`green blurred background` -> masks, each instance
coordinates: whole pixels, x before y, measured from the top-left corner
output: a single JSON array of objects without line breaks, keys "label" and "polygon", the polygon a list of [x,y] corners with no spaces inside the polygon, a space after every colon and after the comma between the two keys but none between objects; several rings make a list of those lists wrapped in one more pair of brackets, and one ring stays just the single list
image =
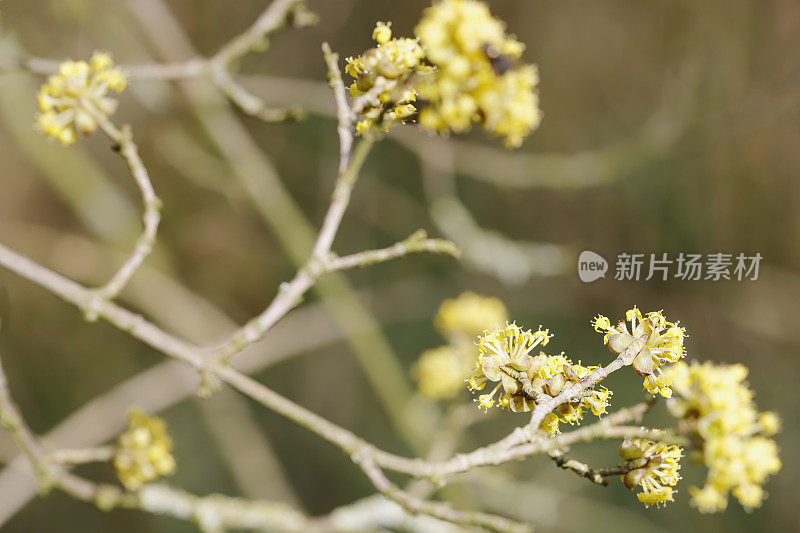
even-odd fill
[{"label": "green blurred background", "polygon": [[[795,531],[800,521],[796,499],[800,437],[795,395],[800,368],[797,331],[800,294],[800,181],[800,4],[794,0],[626,0],[537,2],[488,2],[527,47],[525,59],[539,65],[543,124],[516,153],[478,132],[453,140],[431,139],[409,125],[392,133],[370,156],[334,247],[341,254],[392,244],[421,227],[465,246],[465,261],[420,255],[346,274],[362,306],[345,305],[344,319],[377,318],[388,343],[354,323],[358,345],[397,359],[405,375],[421,352],[442,343],[431,321],[441,300],[467,290],[502,298],[519,324],[551,328],[554,348],[586,363],[606,361],[609,354],[588,324],[597,312],[617,318],[628,308],[660,309],[687,328],[689,358],[747,364],[759,409],[780,411],[785,429],[778,437],[784,468],[766,487],[771,497],[751,515],[731,501],[727,514],[706,516],[689,507],[687,487],[706,473],[685,463],[676,504],[648,511],[618,482],[599,488],[558,469],[546,458],[533,458],[457,480],[455,502],[531,520],[543,531],[689,530],[694,531]],[[245,85],[271,105],[298,104],[310,111],[306,121],[268,125],[241,114],[201,82],[179,87],[163,82],[135,82],[123,93],[116,123],[130,122],[164,208],[157,248],[120,301],[196,342],[211,342],[260,311],[295,268],[286,251],[306,252],[296,213],[274,189],[269,162],[311,226],[317,228],[327,207],[337,162],[338,142],[319,44],[327,40],[344,58],[366,49],[375,20],[391,20],[396,35],[409,35],[427,1],[341,1],[308,3],[321,19],[316,27],[278,32],[266,53],[254,53],[238,63]],[[0,75],[0,241],[86,284],[99,284],[111,274],[139,231],[140,201],[123,165],[99,133],[66,150],[33,133],[35,94],[42,77],[7,72]],[[370,485],[342,453],[307,432],[231,392],[203,400],[189,395],[162,411],[174,438],[179,469],[171,482],[190,491],[281,499],[317,516],[372,493]],[[121,64],[186,60],[194,53],[209,54],[249,25],[265,6],[265,1],[158,0],[3,0],[0,62],[21,52],[55,59],[88,57],[94,49],[108,49]],[[165,358],[104,323],[88,324],[73,307],[0,269],[0,347],[13,392],[33,428],[43,435],[84,404]],[[415,443],[393,424],[352,348],[316,292],[263,342],[271,366],[254,374],[263,383],[389,450],[413,455]],[[615,281],[612,276],[586,285],[576,277],[575,256],[586,248],[613,260],[618,253],[744,253],[764,256],[758,281]],[[102,512],[58,494],[30,502],[2,527],[2,531],[194,531],[191,524],[130,511]],[[506,413],[475,424],[460,447],[463,451],[499,438],[525,418]],[[117,405],[60,435],[76,446],[96,427],[121,426],[126,405]],[[146,406],[178,386],[168,378],[128,389],[126,403]],[[640,380],[623,371],[609,378],[618,408],[641,398]],[[615,445],[577,446],[574,453],[598,466],[615,463]],[[347,286],[328,282],[325,297],[347,302]],[[100,465],[79,469],[95,479],[113,479],[109,467]],[[0,436],[0,460],[6,462],[17,453],[6,434]],[[17,489],[0,481],[0,509]],[[393,408],[412,418],[419,408],[417,400]],[[667,420],[660,405],[651,420]]]}]

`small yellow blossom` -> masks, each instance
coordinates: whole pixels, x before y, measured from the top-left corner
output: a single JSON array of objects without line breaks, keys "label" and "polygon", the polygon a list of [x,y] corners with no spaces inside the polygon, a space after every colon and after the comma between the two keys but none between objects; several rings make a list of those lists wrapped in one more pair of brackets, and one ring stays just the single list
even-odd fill
[{"label": "small yellow blossom", "polygon": [[700,513],[712,513],[724,511],[727,507],[728,500],[726,495],[711,485],[707,485],[702,489],[693,486],[688,489],[692,499],[692,505],[696,507]]},{"label": "small yellow blossom", "polygon": [[660,310],[644,314],[636,306],[626,312],[626,320],[620,320],[616,326],[611,326],[610,319],[600,314],[591,323],[595,330],[604,334],[604,341],[614,353],[618,353],[626,365],[631,365],[636,373],[645,377],[644,386],[648,392],[669,398],[672,394],[669,378],[662,374],[661,365],[678,361],[685,355],[684,342],[685,330],[676,323],[669,322]]},{"label": "small yellow blossom", "polygon": [[536,90],[538,72],[535,66],[520,63],[524,45],[505,32],[505,24],[492,16],[486,4],[476,0],[441,0],[426,9],[415,30],[427,59],[436,69],[421,78],[418,88],[420,99],[426,102],[419,115],[421,127],[440,133],[468,131],[474,123],[479,123],[492,134],[505,138],[505,145],[510,148],[519,146],[524,138],[538,127],[541,117]]},{"label": "small yellow blossom", "polygon": [[428,69],[422,62],[424,54],[416,40],[406,38],[392,39],[391,23],[377,22],[372,37],[378,45],[356,57],[348,57],[345,72],[357,80],[350,85],[350,94],[354,97],[368,98],[357,124],[357,132],[362,135],[377,125],[386,131],[394,123],[407,121],[416,113],[416,108],[413,104],[417,97],[412,77],[416,72]]},{"label": "small yellow blossom", "polygon": [[464,292],[454,299],[447,299],[441,305],[435,318],[435,325],[442,335],[448,338],[455,336],[466,337],[471,343],[482,331],[505,323],[508,319],[508,314],[505,306],[501,300],[496,298],[480,296],[472,292]]},{"label": "small yellow blossom", "polygon": [[412,378],[416,381],[421,394],[427,398],[437,400],[454,397],[459,391],[463,390],[465,380],[470,374],[475,356],[473,345],[465,343],[456,346],[447,345],[424,352],[412,368],[411,373]]},{"label": "small yellow blossom", "polygon": [[553,413],[549,413],[545,417],[540,425],[540,429],[545,431],[551,435],[555,434],[559,432],[559,428],[560,420],[557,414]]},{"label": "small yellow blossom", "polygon": [[81,61],[76,62],[68,61],[61,64],[57,75],[51,76],[41,88],[37,98],[40,113],[37,119],[37,127],[45,134],[58,140],[66,146],[75,143],[78,133],[89,134],[96,130],[99,118],[109,116],[117,110],[117,101],[108,96],[109,91],[121,92],[126,86],[125,76],[116,68],[109,54],[102,52],[95,52],[89,62]]},{"label": "small yellow blossom", "polygon": [[774,412],[764,412],[758,415],[758,422],[761,428],[761,432],[766,436],[772,436],[781,431],[781,420],[778,414]]},{"label": "small yellow blossom", "polygon": [[140,410],[134,409],[128,413],[128,428],[118,438],[113,463],[119,479],[128,490],[138,490],[143,484],[154,480],[161,476],[172,474],[175,468],[175,460],[171,454],[172,442],[166,430],[166,426],[163,420],[156,416],[148,416]]},{"label": "small yellow blossom", "polygon": [[[596,368],[574,363],[562,354],[550,355],[541,352],[537,355],[531,355],[534,349],[547,344],[552,336],[548,331],[540,328],[536,331],[524,330],[512,322],[487,330],[478,338],[478,355],[473,375],[468,381],[469,388],[474,391],[482,391],[488,382],[497,383],[491,391],[480,395],[476,400],[481,408],[485,410],[493,406],[507,408],[514,412],[526,412],[531,410],[540,396],[553,397],[561,393],[565,387],[576,384]],[[582,398],[559,406],[542,421],[540,428],[551,434],[557,433],[561,422],[573,424],[579,422],[587,409],[598,417],[606,412],[611,393],[607,388],[601,387]]]},{"label": "small yellow blossom", "polygon": [[429,399],[438,400],[454,397],[462,388],[464,383],[471,375],[476,357],[476,351],[474,341],[478,334],[485,329],[507,321],[507,310],[500,299],[480,296],[471,292],[464,292],[454,299],[445,300],[441,305],[434,321],[435,325],[442,335],[447,338],[449,344],[423,353],[411,371],[412,378],[416,381],[421,394]]},{"label": "small yellow blossom", "polygon": [[674,501],[673,496],[675,492],[673,488],[681,478],[678,472],[680,468],[680,460],[683,455],[683,451],[678,445],[668,445],[662,442],[656,442],[644,439],[625,439],[619,449],[619,455],[626,461],[622,464],[632,469],[620,477],[628,489],[632,490],[639,485],[643,491],[637,494],[637,498],[648,507],[653,504],[658,505],[668,502]]},{"label": "small yellow blossom", "polygon": [[388,42],[391,38],[392,32],[390,28],[391,22],[387,23],[377,22],[371,38],[379,44],[384,44]]},{"label": "small yellow blossom", "polygon": [[665,370],[665,375],[671,380],[675,395],[667,403],[670,412],[690,428],[700,447],[695,457],[709,468],[704,488],[691,487],[692,504],[702,513],[720,512],[726,509],[730,492],[747,511],[760,506],[766,496],[763,486],[769,476],[781,469],[777,443],[768,437],[780,430],[780,420],[774,412],[758,413],[753,401],[753,392],[746,386],[747,368],[738,364],[732,365],[716,364],[708,362],[687,364],[680,362]]}]

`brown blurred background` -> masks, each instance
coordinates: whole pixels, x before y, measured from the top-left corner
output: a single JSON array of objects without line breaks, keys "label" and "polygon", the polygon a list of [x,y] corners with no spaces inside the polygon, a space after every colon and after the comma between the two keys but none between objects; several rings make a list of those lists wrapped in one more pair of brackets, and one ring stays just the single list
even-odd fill
[{"label": "brown blurred background", "polygon": [[[770,496],[762,508],[748,515],[733,501],[724,515],[702,516],[688,505],[688,485],[702,481],[705,470],[685,464],[676,504],[646,511],[618,482],[598,488],[537,458],[482,472],[458,483],[460,503],[533,520],[544,531],[617,531],[619,527],[658,531],[791,531],[800,523],[796,501],[800,433],[795,394],[799,372],[797,325],[800,296],[800,181],[800,4],[793,0],[624,0],[537,2],[490,1],[491,8],[527,46],[526,59],[539,65],[543,123],[518,152],[508,153],[480,132],[449,141],[432,140],[409,125],[396,131],[371,154],[334,248],[342,254],[390,244],[420,228],[452,238],[467,249],[464,263],[437,256],[416,256],[346,274],[366,310],[381,322],[388,347],[406,372],[422,351],[442,343],[431,322],[440,301],[466,290],[502,297],[518,323],[551,328],[554,348],[586,363],[605,361],[608,353],[588,324],[597,312],[615,318],[635,303],[645,310],[660,309],[687,328],[689,358],[746,363],[759,408],[780,411],[786,428],[778,437],[785,468],[766,486]],[[392,20],[396,35],[409,35],[426,2],[347,1],[308,3],[321,16],[318,27],[278,32],[266,53],[249,55],[239,66],[246,86],[272,105],[298,104],[310,111],[305,122],[262,124],[210,95],[198,115],[185,90],[204,95],[203,82],[182,89],[164,82],[135,82],[123,93],[116,123],[130,122],[157,191],[165,205],[157,248],[120,300],[167,328],[199,342],[209,342],[260,311],[295,269],[285,250],[303,248],[293,236],[294,212],[281,204],[264,173],[270,160],[304,217],[317,228],[328,204],[339,149],[319,44],[327,40],[344,58],[366,49],[375,20]],[[99,133],[66,150],[33,133],[35,94],[42,77],[3,72],[0,85],[0,241],[86,284],[100,284],[113,270],[139,231],[140,201],[123,165]],[[175,441],[179,469],[171,482],[188,490],[281,499],[318,515],[372,493],[368,483],[340,452],[295,425],[231,393],[200,401],[191,395],[162,411]],[[121,64],[185,60],[195,51],[208,55],[255,20],[265,1],[135,0],[3,0],[0,60],[21,52],[56,59],[88,57],[94,49],[108,49]],[[12,390],[35,430],[43,434],[93,398],[165,358],[104,323],[88,324],[73,307],[0,269],[0,345]],[[411,455],[415,451],[390,422],[360,364],[315,294],[266,341],[275,364],[255,374],[261,382],[386,448]],[[612,275],[588,285],[578,281],[575,255],[586,248],[613,260],[618,253],[761,253],[764,258],[758,281],[614,281]],[[124,510],[105,513],[57,494],[31,501],[1,531],[194,531],[194,525]],[[492,442],[522,420],[505,413],[474,426],[461,449]],[[640,381],[622,372],[610,378],[618,408],[641,398]],[[576,448],[575,453],[599,466],[615,462],[614,443]],[[126,399],[141,405],[164,393],[152,388],[132,388]],[[124,404],[85,425],[121,425]],[[261,197],[252,199],[238,176],[249,172]],[[110,469],[102,465],[81,469],[97,479],[112,479]],[[1,435],[2,462],[16,455],[11,441]],[[15,490],[0,483],[0,508]],[[333,285],[327,297],[344,298],[342,285]],[[64,439],[80,443],[80,428]]]}]

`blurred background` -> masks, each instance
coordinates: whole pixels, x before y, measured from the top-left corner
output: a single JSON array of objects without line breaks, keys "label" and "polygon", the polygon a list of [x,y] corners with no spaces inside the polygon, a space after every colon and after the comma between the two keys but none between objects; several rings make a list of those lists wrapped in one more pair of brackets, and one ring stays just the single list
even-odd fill
[{"label": "blurred background", "polygon": [[[792,0],[610,0],[488,3],[527,47],[525,59],[539,65],[542,126],[514,153],[479,132],[452,139],[432,138],[410,126],[398,128],[371,153],[334,247],[341,254],[390,245],[420,228],[455,241],[466,251],[464,259],[419,255],[329,278],[239,362],[258,380],[386,449],[403,454],[424,453],[434,432],[414,431],[414,426],[442,428],[442,415],[472,401],[467,391],[455,402],[431,404],[418,399],[407,373],[422,351],[443,344],[431,321],[441,301],[467,290],[502,298],[519,324],[550,327],[553,348],[585,363],[606,362],[610,355],[588,323],[597,312],[616,318],[635,303],[644,310],[661,309],[688,329],[688,359],[744,363],[760,409],[781,412],[783,470],[765,486],[771,495],[762,508],[748,515],[732,500],[725,515],[701,515],[688,505],[688,485],[704,480],[705,469],[684,464],[675,504],[647,511],[618,481],[601,488],[556,468],[548,458],[538,457],[458,478],[446,496],[457,503],[531,520],[543,531],[617,531],[621,527],[652,531],[791,531],[800,523],[796,501],[800,431],[795,394],[800,367],[797,325],[800,296],[800,55],[800,4]],[[309,115],[301,122],[268,124],[242,114],[205,82],[136,81],[121,96],[115,123],[130,123],[157,192],[165,204],[157,247],[119,300],[172,332],[210,344],[262,309],[308,251],[308,234],[318,228],[327,207],[337,164],[338,142],[320,45],[327,40],[343,58],[368,49],[375,20],[391,20],[396,35],[410,35],[427,1],[309,1],[321,19],[317,27],[279,31],[265,53],[250,54],[237,65],[242,83],[271,106],[300,105]],[[344,454],[309,433],[228,390],[204,401],[192,394],[197,377],[105,323],[87,323],[76,309],[6,271],[0,269],[0,347],[12,390],[33,428],[59,446],[96,445],[114,438],[131,404],[162,414],[174,438],[178,471],[169,482],[198,494],[220,493],[282,500],[317,516],[374,492]],[[140,229],[140,198],[122,162],[99,133],[66,150],[34,132],[35,93],[43,77],[9,71],[0,73],[0,242],[86,284],[101,284],[124,258]],[[95,48],[110,50],[119,64],[181,61],[210,53],[247,27],[264,8],[265,1],[160,0],[4,0],[1,5],[0,62],[23,53],[54,59],[87,58]],[[87,531],[194,532],[193,524],[131,511],[102,512],[56,493],[26,503],[31,480],[7,470],[0,476],[0,513],[6,516],[2,532]],[[612,272],[594,283],[582,283],[576,273],[576,255],[587,248],[613,262],[618,253],[759,253],[764,257],[757,281],[614,281]],[[502,412],[473,420],[457,449],[464,450],[499,439],[525,417]],[[609,379],[615,408],[641,399],[641,381],[622,371]],[[572,454],[597,466],[616,464],[615,443],[576,447]],[[113,481],[110,466],[95,465],[78,470],[95,479]],[[1,434],[0,459],[5,464],[18,454],[10,439]],[[649,420],[667,420],[661,404]]]}]

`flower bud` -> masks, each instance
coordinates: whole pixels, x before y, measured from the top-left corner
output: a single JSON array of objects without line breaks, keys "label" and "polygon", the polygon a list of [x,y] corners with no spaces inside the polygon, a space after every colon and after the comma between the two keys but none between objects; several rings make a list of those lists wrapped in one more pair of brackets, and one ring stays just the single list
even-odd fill
[{"label": "flower bud", "polygon": [[619,456],[623,459],[627,461],[637,459],[643,457],[643,452],[640,447],[635,444],[631,439],[627,438],[623,440],[618,449]]},{"label": "flower bud", "polygon": [[509,366],[520,372],[526,372],[534,365],[533,357],[526,355],[524,356],[512,361]]},{"label": "flower bud", "polygon": [[524,395],[516,395],[510,396],[509,403],[510,409],[514,412],[527,412],[531,410],[535,404],[533,400],[528,398]]},{"label": "flower bud", "polygon": [[515,379],[511,377],[504,373],[501,376],[501,383],[502,381],[504,391],[510,396],[514,396],[520,391],[521,387],[520,383]]},{"label": "flower bud", "polygon": [[557,374],[547,382],[547,392],[552,396],[556,396],[563,390],[566,380],[563,374]]},{"label": "flower bud", "polygon": [[633,362],[633,368],[636,373],[641,376],[649,376],[653,374],[654,368],[653,358],[650,352],[646,347],[636,357]]},{"label": "flower bud", "polygon": [[544,388],[546,384],[546,380],[540,377],[536,377],[531,380],[531,388],[539,393],[544,393]]},{"label": "flower bud", "polygon": [[645,474],[645,469],[642,468],[634,470],[628,472],[622,476],[622,480],[624,484],[629,490],[633,490],[641,481]]},{"label": "flower bud", "polygon": [[489,380],[494,381],[498,381],[501,377],[502,373],[500,367],[500,362],[498,357],[492,356],[486,356],[480,363],[482,372]]},{"label": "flower bud", "polygon": [[565,377],[570,381],[576,383],[582,379],[578,375],[573,369],[570,365],[563,365],[563,369]]},{"label": "flower bud", "polygon": [[631,345],[634,340],[631,336],[625,333],[615,333],[608,335],[608,346],[610,350],[616,353],[621,353]]}]

